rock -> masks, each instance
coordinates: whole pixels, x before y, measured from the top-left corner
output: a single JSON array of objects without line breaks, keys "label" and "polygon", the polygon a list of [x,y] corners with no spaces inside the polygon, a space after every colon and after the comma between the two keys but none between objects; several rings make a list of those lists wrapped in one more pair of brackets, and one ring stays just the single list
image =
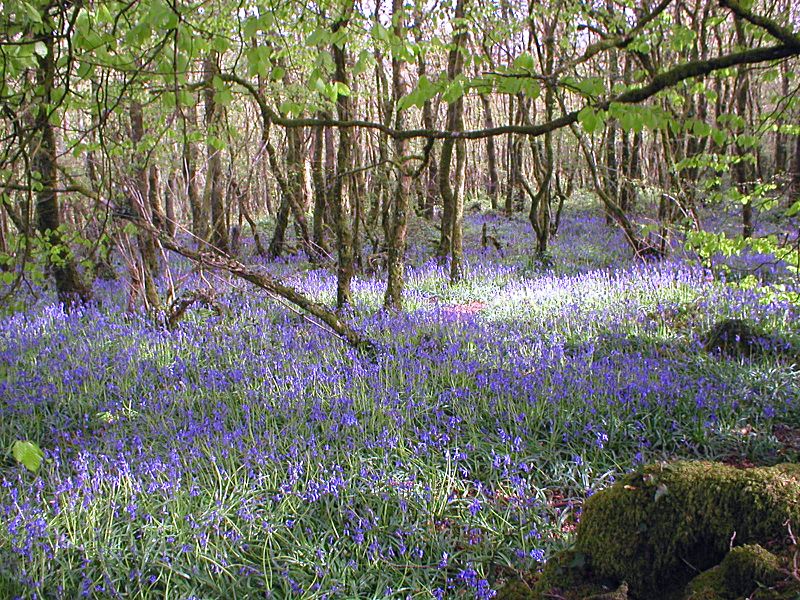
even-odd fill
[{"label": "rock", "polygon": [[687,600],[734,599],[744,596],[749,596],[759,585],[772,586],[782,577],[780,558],[757,544],[735,547],[730,551],[719,565],[700,574],[688,584],[686,596]]},{"label": "rock", "polygon": [[754,330],[746,321],[739,319],[726,319],[717,323],[708,331],[703,340],[703,346],[706,351],[725,354],[731,356],[750,356],[759,352],[763,349],[762,344],[765,338]]},{"label": "rock", "polygon": [[631,597],[654,598],[681,597],[687,584],[697,573],[719,564],[728,553],[732,539],[741,544],[755,544],[787,538],[787,520],[795,531],[800,531],[800,465],[791,464],[749,469],[738,469],[712,462],[677,462],[672,464],[652,465],[625,476],[612,487],[589,498],[579,525],[575,547],[570,553],[548,563],[537,588],[541,593],[546,588],[570,589],[589,574],[594,582],[609,585],[629,584]]}]

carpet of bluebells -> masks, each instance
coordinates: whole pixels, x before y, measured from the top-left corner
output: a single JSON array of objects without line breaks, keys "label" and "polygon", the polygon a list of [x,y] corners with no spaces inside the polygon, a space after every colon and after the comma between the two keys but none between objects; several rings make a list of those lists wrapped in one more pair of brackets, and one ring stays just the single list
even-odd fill
[{"label": "carpet of bluebells", "polygon": [[[65,314],[46,290],[29,296],[24,309],[3,313],[0,335],[0,598],[491,598],[507,578],[534,572],[548,557],[571,542],[584,499],[639,463],[682,457],[731,458],[776,462],[785,459],[773,427],[800,423],[795,346],[798,332],[792,285],[768,267],[743,278],[683,256],[647,265],[631,262],[622,240],[597,211],[572,211],[554,242],[552,270],[530,259],[533,234],[523,220],[488,214],[469,216],[466,278],[453,287],[422,242],[411,248],[406,312],[381,312],[382,274],[357,279],[352,321],[380,347],[376,356],[360,355],[319,326],[253,288],[218,273],[190,274],[191,266],[176,260],[171,270],[184,289],[216,288],[222,314],[195,306],[172,332],[145,316],[126,312],[126,281],[96,283],[94,304]],[[769,333],[775,349],[750,358],[718,356],[702,350],[703,335],[719,318],[745,318]],[[325,303],[335,296],[335,275],[295,259],[264,266]],[[36,442],[45,453],[37,474],[16,463],[9,450],[16,439]],[[503,253],[479,247],[482,224],[504,244]]]}]

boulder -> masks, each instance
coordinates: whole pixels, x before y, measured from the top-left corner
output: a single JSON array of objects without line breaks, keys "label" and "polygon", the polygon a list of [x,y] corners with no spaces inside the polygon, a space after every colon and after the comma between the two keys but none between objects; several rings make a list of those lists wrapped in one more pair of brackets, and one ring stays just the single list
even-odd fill
[{"label": "boulder", "polygon": [[687,598],[687,584],[701,572],[717,567],[716,575],[708,573],[709,578],[723,576],[726,588],[693,587],[689,593],[693,599],[723,597],[712,594],[731,593],[773,582],[776,564],[762,547],[787,547],[789,530],[800,531],[800,464],[786,464],[769,467],[741,469],[713,462],[680,461],[675,463],[650,465],[624,476],[615,485],[587,499],[574,548],[548,562],[531,598],[545,597],[553,589],[562,590],[564,598],[587,597],[599,592],[574,597],[569,591],[590,585],[613,591],[626,582],[631,598]]}]

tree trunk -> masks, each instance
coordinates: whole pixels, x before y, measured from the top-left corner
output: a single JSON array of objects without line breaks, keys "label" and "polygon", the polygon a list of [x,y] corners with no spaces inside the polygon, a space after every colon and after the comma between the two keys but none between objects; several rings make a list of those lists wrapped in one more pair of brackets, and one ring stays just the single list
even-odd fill
[{"label": "tree trunk", "polygon": [[210,208],[211,218],[211,245],[225,254],[229,251],[229,244],[224,193],[224,186],[222,178],[221,155],[222,151],[219,144],[221,125],[222,110],[215,101],[214,96],[213,78],[218,72],[216,52],[212,52],[204,61],[204,83],[205,115],[207,131],[207,161],[206,184],[204,196],[204,204]]},{"label": "tree trunk", "polygon": [[[314,130],[312,164],[312,178],[314,186],[313,229],[313,241],[317,255],[328,254],[327,246],[324,233],[326,212],[328,201],[329,192],[325,175],[323,161],[325,140],[324,127],[316,127]],[[319,113],[320,118],[324,119],[330,116],[324,113]]]},{"label": "tree trunk", "polygon": [[36,193],[36,223],[41,236],[51,249],[50,254],[50,264],[55,281],[58,299],[67,307],[87,301],[91,296],[90,290],[86,287],[78,272],[73,254],[61,238],[61,222],[58,197],[57,152],[55,132],[50,120],[51,103],[55,80],[55,68],[53,26],[49,16],[45,15],[47,21],[43,29],[46,52],[44,57],[38,56],[36,76],[40,95],[37,99],[38,105],[33,127],[33,153],[31,165],[33,171],[39,174],[39,187]]},{"label": "tree trunk", "polygon": [[[404,262],[409,204],[412,181],[404,166],[397,167],[390,235],[388,242],[387,286],[384,303],[387,308],[401,308],[404,283]],[[409,92],[407,66],[405,60],[396,52],[392,58],[392,88],[395,105],[401,98]],[[403,0],[392,0],[392,18],[394,34],[399,41],[404,39],[406,31],[403,10]],[[409,152],[409,143],[407,139],[395,138],[395,161],[401,161]],[[405,112],[397,111],[394,129],[401,130],[405,127]]]},{"label": "tree trunk", "polygon": [[[339,143],[337,155],[337,174],[333,188],[333,199],[336,215],[337,248],[338,254],[337,281],[337,307],[341,309],[352,302],[351,280],[354,274],[354,258],[351,222],[351,208],[349,200],[344,191],[346,174],[352,167],[352,131],[348,128],[340,128],[339,133]],[[347,85],[348,80],[345,47],[334,43],[332,50],[335,68],[334,81]],[[339,120],[347,120],[351,119],[351,104],[349,96],[339,94],[336,101]],[[354,0],[347,0],[342,16],[332,25],[334,33],[346,27],[354,9]]]},{"label": "tree trunk", "polygon": [[183,125],[184,129],[183,148],[183,173],[186,195],[191,215],[191,229],[196,242],[208,241],[210,233],[208,215],[203,204],[198,185],[197,176],[198,151],[196,143],[190,140],[189,136],[188,125],[195,129],[197,125],[197,110],[195,105],[186,109],[190,119],[184,119]]},{"label": "tree trunk", "polygon": [[[436,156],[436,148],[433,147],[424,174],[420,179],[422,186],[419,202],[424,217],[431,220],[434,216],[436,203],[439,196],[438,189],[438,162]],[[428,99],[423,102],[422,113],[422,124],[425,129],[434,129],[436,124],[432,100]],[[415,25],[412,29],[417,44],[421,44],[423,40],[422,31],[423,16],[418,10],[415,19]],[[420,52],[417,62],[418,77],[427,76],[427,61],[424,54]]]},{"label": "tree trunk", "polygon": [[[506,144],[507,165],[506,178],[505,209],[506,215],[510,217],[514,211],[514,204],[516,188],[517,187],[516,180],[518,170],[517,166],[518,158],[518,145],[514,134],[508,134]],[[514,96],[509,94],[508,99],[509,104],[508,111],[508,120],[510,125],[515,124],[515,117]]]},{"label": "tree trunk", "polygon": [[[144,129],[143,108],[140,101],[133,99],[130,106],[131,138],[134,148],[134,154],[136,158],[134,166],[134,184],[128,195],[128,200],[131,213],[137,215],[139,219],[147,223],[153,223],[153,214],[150,208],[149,175],[145,157],[138,146],[144,138]],[[155,281],[160,275],[160,265],[155,237],[145,229],[140,228],[137,233],[137,243],[142,260],[141,269],[138,275],[144,287],[146,306],[149,310],[158,310],[160,306],[160,299]],[[133,286],[134,290],[136,286],[135,280]]]},{"label": "tree trunk", "polygon": [[[490,199],[492,209],[497,211],[498,205],[499,179],[497,169],[496,149],[494,137],[487,137],[487,155],[488,177],[486,188],[486,192]],[[484,124],[487,129],[494,128],[494,122],[490,96],[487,94],[481,94],[480,98],[483,106],[484,114]]]},{"label": "tree trunk", "polygon": [[[447,138],[442,145],[439,184],[445,210],[449,215],[449,224],[443,217],[439,256],[450,255],[450,283],[460,280],[463,274],[463,229],[464,175],[466,163],[466,144],[464,139]],[[463,28],[464,8],[464,0],[457,0],[454,16],[454,22],[459,23],[454,33],[453,46],[448,55],[448,79],[452,82],[463,72],[463,55],[461,51],[466,42],[466,33]],[[463,96],[448,104],[447,117],[447,129],[451,131],[464,131],[463,115],[464,105]],[[455,186],[451,186],[451,171],[453,150],[455,146],[456,154]]]},{"label": "tree trunk", "polygon": [[[754,230],[752,201],[749,196],[752,187],[753,175],[750,152],[741,145],[734,142],[737,161],[733,166],[733,179],[738,193],[742,199],[742,236],[747,239],[753,235]],[[736,113],[745,123],[742,134],[748,131],[748,122],[747,105],[750,86],[748,69],[743,66],[738,68],[736,82]],[[743,23],[737,18],[735,23],[737,42],[740,46],[745,47],[747,40],[745,35]]]},{"label": "tree trunk", "polygon": [[178,174],[173,170],[170,174],[167,187],[165,191],[165,202],[166,224],[165,231],[170,237],[174,237],[177,230],[177,222],[176,207],[180,196],[179,189]]}]

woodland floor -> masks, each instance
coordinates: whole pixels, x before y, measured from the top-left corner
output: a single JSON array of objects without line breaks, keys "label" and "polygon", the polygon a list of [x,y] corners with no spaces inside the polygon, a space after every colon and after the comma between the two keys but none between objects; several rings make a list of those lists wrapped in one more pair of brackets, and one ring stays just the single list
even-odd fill
[{"label": "woodland floor", "polygon": [[[583,500],[640,463],[679,458],[712,458],[739,464],[765,464],[797,459],[799,449],[797,283],[780,265],[761,265],[765,257],[739,258],[731,270],[718,261],[708,268],[681,251],[659,263],[634,264],[617,230],[607,226],[597,207],[567,207],[548,271],[532,259],[533,234],[524,220],[487,212],[468,215],[465,280],[448,286],[445,270],[428,259],[436,229],[418,220],[412,229],[406,310],[399,314],[381,312],[383,273],[365,274],[355,282],[354,323],[381,347],[377,357],[363,357],[312,323],[242,283],[214,273],[194,274],[184,261],[171,264],[173,278],[183,290],[213,286],[224,314],[194,308],[171,333],[141,315],[126,314],[126,281],[96,283],[96,304],[65,314],[46,289],[27,294],[0,321],[0,448],[9,449],[16,440],[35,441],[46,453],[37,475],[16,464],[9,451],[0,461],[0,597],[75,598],[487,598],[510,576],[535,573],[545,559],[571,543]],[[764,334],[766,349],[745,357],[705,352],[703,336],[723,318],[743,318]],[[329,305],[335,297],[335,275],[295,257],[266,267]],[[482,224],[503,244],[503,254],[479,247]]]}]

